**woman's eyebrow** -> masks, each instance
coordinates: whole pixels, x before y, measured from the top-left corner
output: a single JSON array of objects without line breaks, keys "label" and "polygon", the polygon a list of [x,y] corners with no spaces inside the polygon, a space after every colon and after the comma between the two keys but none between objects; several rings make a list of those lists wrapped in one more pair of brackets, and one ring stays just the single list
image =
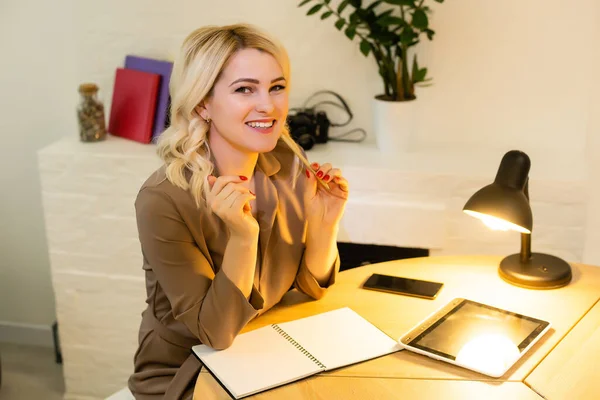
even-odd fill
[{"label": "woman's eyebrow", "polygon": [[[259,80],[251,78],[240,78],[231,83],[230,86],[240,82],[246,82],[255,84],[259,84],[260,82]],[[285,81],[285,78],[282,76],[272,80],[271,83],[274,83],[278,81],[283,80]]]}]

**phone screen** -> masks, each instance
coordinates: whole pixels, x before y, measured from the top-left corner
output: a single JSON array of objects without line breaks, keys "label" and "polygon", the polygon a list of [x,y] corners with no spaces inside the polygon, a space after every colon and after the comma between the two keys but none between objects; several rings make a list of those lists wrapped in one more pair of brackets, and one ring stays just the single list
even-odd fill
[{"label": "phone screen", "polygon": [[432,299],[434,299],[443,285],[442,283],[405,278],[378,274],[373,274],[364,284],[362,288],[376,290]]}]

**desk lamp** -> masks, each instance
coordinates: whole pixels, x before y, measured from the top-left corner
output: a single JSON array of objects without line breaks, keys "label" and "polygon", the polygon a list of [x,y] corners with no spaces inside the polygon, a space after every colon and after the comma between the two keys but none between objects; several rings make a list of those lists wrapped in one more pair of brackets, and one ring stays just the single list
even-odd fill
[{"label": "desk lamp", "polygon": [[566,286],[571,280],[572,276],[570,264],[561,259],[551,255],[531,252],[532,213],[529,202],[528,185],[528,175],[530,168],[530,158],[523,152],[514,150],[505,154],[501,162],[494,182],[478,191],[468,200],[463,209],[465,213],[480,219],[487,225],[493,229],[506,230],[514,230],[521,233],[521,249],[520,254],[513,254],[504,258],[499,265],[499,275],[506,281],[514,285],[531,289],[551,289]]}]

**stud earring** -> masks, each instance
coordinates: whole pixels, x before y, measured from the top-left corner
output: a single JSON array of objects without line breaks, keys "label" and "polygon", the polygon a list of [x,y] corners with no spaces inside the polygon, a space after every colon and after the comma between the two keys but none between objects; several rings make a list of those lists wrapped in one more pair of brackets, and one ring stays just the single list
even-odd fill
[{"label": "stud earring", "polygon": [[211,118],[209,117],[205,120],[208,125],[211,121]]}]

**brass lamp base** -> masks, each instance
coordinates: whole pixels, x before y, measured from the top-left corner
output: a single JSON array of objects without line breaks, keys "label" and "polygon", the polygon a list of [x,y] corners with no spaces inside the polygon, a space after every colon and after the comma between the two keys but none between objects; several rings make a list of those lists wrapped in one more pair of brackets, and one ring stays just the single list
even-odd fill
[{"label": "brass lamp base", "polygon": [[521,262],[521,254],[513,254],[503,259],[500,264],[498,271],[501,278],[514,285],[530,289],[552,289],[562,287],[568,284],[572,278],[572,274],[570,265],[562,259],[551,255],[540,253],[531,253],[531,257],[525,262]]}]

